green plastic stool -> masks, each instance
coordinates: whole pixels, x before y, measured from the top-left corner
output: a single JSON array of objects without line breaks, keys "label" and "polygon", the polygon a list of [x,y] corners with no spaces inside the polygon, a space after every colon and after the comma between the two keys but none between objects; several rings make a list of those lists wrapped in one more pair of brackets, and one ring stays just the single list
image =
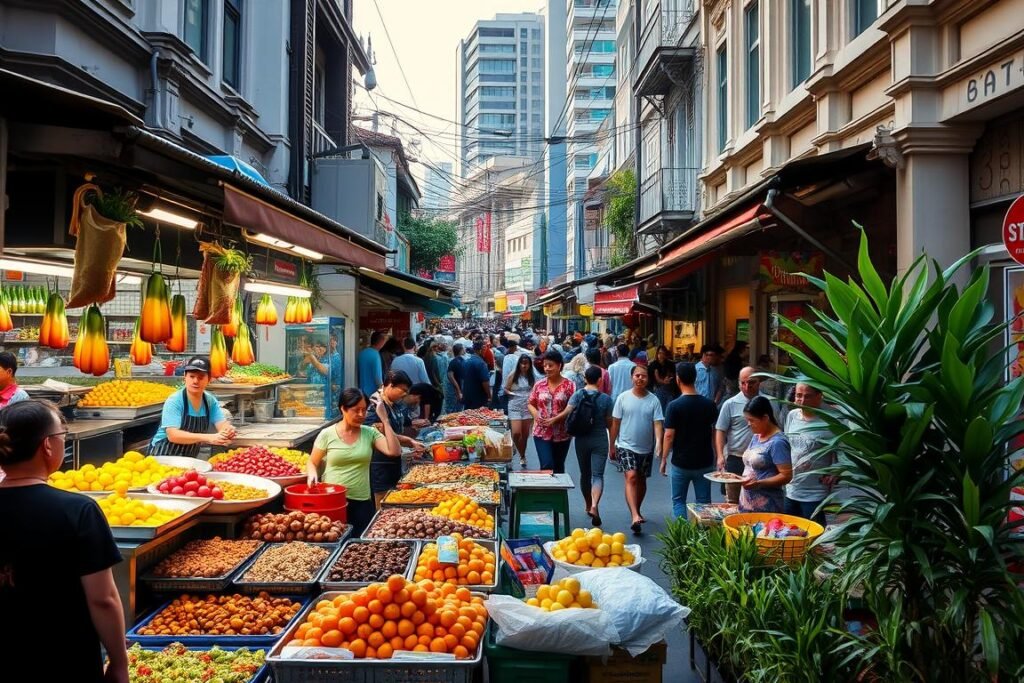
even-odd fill
[{"label": "green plastic stool", "polygon": [[[519,538],[521,519],[521,514],[527,512],[551,512],[553,516],[553,541],[571,535],[570,526],[568,496],[568,491],[564,489],[547,490],[541,489],[516,489],[513,494],[512,505],[512,512],[510,516],[510,538]],[[559,536],[559,527],[560,515],[564,532]]]}]

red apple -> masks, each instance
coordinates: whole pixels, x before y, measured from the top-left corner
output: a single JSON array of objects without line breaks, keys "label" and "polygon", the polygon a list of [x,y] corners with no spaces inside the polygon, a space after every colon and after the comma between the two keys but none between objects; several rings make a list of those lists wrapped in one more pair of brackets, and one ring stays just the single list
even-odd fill
[{"label": "red apple", "polygon": [[186,481],[183,487],[186,492],[194,492],[198,490],[199,486],[198,482],[192,480]]},{"label": "red apple", "polygon": [[185,479],[189,481],[194,481],[198,479],[199,473],[195,470],[188,470],[184,475]]}]

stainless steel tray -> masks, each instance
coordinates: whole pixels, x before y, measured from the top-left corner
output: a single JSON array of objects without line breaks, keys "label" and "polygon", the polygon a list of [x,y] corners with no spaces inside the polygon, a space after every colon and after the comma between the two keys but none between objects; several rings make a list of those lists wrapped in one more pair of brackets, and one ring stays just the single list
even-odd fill
[{"label": "stainless steel tray", "polygon": [[[289,542],[283,543],[268,543],[258,552],[252,556],[237,572],[232,583],[241,592],[245,594],[253,594],[264,592],[275,594],[298,594],[307,593],[318,588],[318,580],[324,570],[324,565],[314,572],[311,580],[299,582],[256,582],[246,581],[242,579],[263,554],[273,547],[285,545]],[[293,541],[290,543],[304,543],[328,549],[330,552],[325,561],[325,566],[332,566],[341,547],[341,542],[329,543],[311,543],[307,541]]]},{"label": "stainless steel tray", "polygon": [[389,542],[396,542],[410,545],[411,549],[410,556],[405,569],[401,574],[409,580],[413,580],[417,560],[419,553],[420,545],[418,541],[402,539],[349,539],[321,572],[318,583],[322,591],[352,591],[366,586],[374,582],[344,581],[330,581],[328,578],[333,567],[350,545],[359,544]]},{"label": "stainless steel tray", "polygon": [[[491,593],[497,590],[502,563],[499,546],[496,540],[469,538],[472,541],[480,545],[494,553],[495,559],[495,563],[494,580],[492,584],[469,584],[464,586],[472,591],[483,593]],[[420,542],[417,556],[412,571],[414,576],[416,567],[418,565],[419,553],[422,553],[428,543],[434,543],[434,541]]]},{"label": "stainless steel tray", "polygon": [[[360,538],[368,540],[413,540],[429,542],[433,542],[437,538],[405,538],[397,539],[372,536],[367,535],[374,525],[382,513],[386,508],[381,507],[367,525],[366,528]],[[485,529],[479,527],[480,536],[492,540],[497,538],[498,519],[495,516],[495,529],[488,537]],[[411,506],[414,507],[423,507],[421,506]]]},{"label": "stainless steel tray", "polygon": [[201,591],[216,592],[225,590],[231,583],[232,579],[241,567],[246,565],[256,555],[263,551],[266,543],[261,542],[251,553],[244,557],[224,574],[213,577],[172,577],[158,576],[150,572],[142,576],[139,580],[155,592],[196,592]]},{"label": "stainless steel tray", "polygon": [[[169,509],[182,510],[184,513],[160,526],[133,526],[111,525],[112,534],[116,541],[140,541],[149,540],[165,534],[192,519],[208,507],[212,499],[208,498],[172,498],[144,493],[129,493],[128,497],[145,502],[150,502],[162,508]],[[108,490],[103,492],[78,492],[92,498],[97,501],[111,494]]]},{"label": "stainless steel tray", "polygon": [[104,406],[90,407],[76,407],[75,411],[76,419],[124,419],[128,420],[159,413],[161,412],[165,401],[161,401],[140,406],[130,407]]}]

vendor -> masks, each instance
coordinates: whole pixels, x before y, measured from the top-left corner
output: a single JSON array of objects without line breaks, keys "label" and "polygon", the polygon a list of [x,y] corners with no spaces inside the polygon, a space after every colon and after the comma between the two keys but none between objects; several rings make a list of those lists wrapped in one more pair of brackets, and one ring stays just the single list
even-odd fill
[{"label": "vendor", "polygon": [[[373,426],[380,432],[384,434],[384,426],[379,418],[378,404],[383,404],[388,423],[397,436],[401,445],[417,450],[423,450],[424,445],[404,433],[411,427],[410,418],[404,401],[413,385],[409,376],[402,370],[391,370],[385,375],[383,387],[370,397],[366,420],[366,424]],[[386,493],[397,485],[402,473],[400,453],[392,455],[374,448],[370,469],[370,481],[376,503],[378,507]]]},{"label": "vendor", "polygon": [[[217,397],[205,391],[210,379],[210,366],[207,357],[195,356],[187,361],[184,367],[184,390],[171,395],[163,406],[161,424],[151,443],[149,454],[197,457],[202,445],[228,446],[237,433],[220,407]],[[209,432],[212,424],[216,432]]]},{"label": "vendor", "polygon": [[435,421],[440,414],[443,399],[440,393],[431,384],[423,383],[418,383],[412,385],[405,399],[406,406],[409,413],[412,429],[420,429]]},{"label": "vendor", "polygon": [[18,385],[15,379],[18,364],[16,356],[9,352],[5,351],[0,353],[0,408],[4,408],[13,403],[25,400],[29,398],[28,394],[22,389]]},{"label": "vendor", "polygon": [[330,374],[329,360],[327,357],[327,346],[318,340],[310,345],[299,365],[299,369],[300,373],[304,371],[307,379],[311,384],[327,385]]}]

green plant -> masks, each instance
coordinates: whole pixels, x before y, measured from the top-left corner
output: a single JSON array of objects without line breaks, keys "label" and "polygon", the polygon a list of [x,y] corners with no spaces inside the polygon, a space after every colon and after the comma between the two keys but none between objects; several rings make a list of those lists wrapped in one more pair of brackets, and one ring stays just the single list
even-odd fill
[{"label": "green plant", "polygon": [[815,310],[816,322],[780,320],[811,352],[783,343],[808,383],[824,392],[833,406],[819,411],[836,436],[828,446],[841,456],[833,470],[854,493],[839,504],[846,519],[834,537],[844,590],[860,585],[882,628],[882,633],[850,644],[850,658],[869,662],[904,680],[951,681],[1020,680],[1024,662],[1017,645],[1024,634],[1024,598],[1008,565],[1024,558],[1024,543],[1006,519],[1011,489],[1024,483],[1024,473],[1008,469],[1009,445],[1024,432],[1024,422],[1018,417],[1024,392],[1022,379],[1002,383],[1007,359],[1000,346],[1007,323],[992,323],[993,307],[985,296],[990,275],[987,267],[974,269],[961,290],[956,284],[957,272],[976,255],[970,253],[944,271],[936,263],[930,274],[924,255],[902,276],[885,286],[869,258],[867,238],[861,235],[857,280],[842,281],[831,275],[807,278],[825,293],[833,314]]},{"label": "green plant", "polygon": [[459,256],[464,248],[459,242],[458,227],[455,222],[423,217],[416,217],[409,214],[402,214],[398,221],[398,231],[408,239],[410,244],[410,270],[414,272],[421,270],[435,271],[441,258],[447,255]]},{"label": "green plant", "polygon": [[610,263],[612,269],[637,257],[635,213],[637,185],[636,175],[632,169],[623,169],[612,175],[607,182],[608,191],[607,208],[604,219],[610,234],[614,239]]},{"label": "green plant", "polygon": [[228,273],[242,273],[249,272],[252,268],[252,258],[239,250],[231,249],[226,249],[223,254],[219,255],[216,259],[215,264],[218,270]]},{"label": "green plant", "polygon": [[94,193],[91,200],[92,206],[104,217],[110,220],[125,223],[127,227],[140,228],[144,227],[142,219],[136,212],[138,197],[136,193],[116,188],[101,194]]}]

